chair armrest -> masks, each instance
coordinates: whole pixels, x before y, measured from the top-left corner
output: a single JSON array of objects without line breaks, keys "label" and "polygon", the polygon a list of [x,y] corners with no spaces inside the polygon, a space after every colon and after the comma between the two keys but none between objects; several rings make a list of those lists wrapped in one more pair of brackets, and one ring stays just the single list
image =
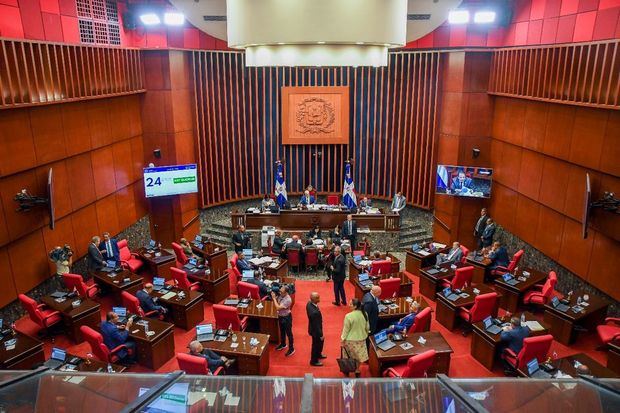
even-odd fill
[{"label": "chair armrest", "polygon": [[499,266],[495,268],[494,271],[500,272],[504,271],[502,272],[509,272],[508,268],[507,267]]},{"label": "chair armrest", "polygon": [[113,354],[117,353],[119,351],[124,349],[128,351],[128,349],[125,344],[122,344],[110,350],[110,353]]},{"label": "chair armrest", "polygon": [[508,348],[507,347],[504,351],[504,355],[507,357],[509,357],[515,359],[517,358],[517,354],[513,353],[515,352]]},{"label": "chair armrest", "polygon": [[223,367],[219,366],[215,371],[211,373],[209,369],[209,374],[216,376],[221,375],[221,372],[222,374],[224,370]]},{"label": "chair armrest", "polygon": [[47,307],[46,304],[42,303],[37,305],[37,309],[43,310],[44,309]]},{"label": "chair armrest", "polygon": [[145,312],[145,317],[150,317],[155,315],[159,316],[159,311],[157,310],[151,310],[153,311]]},{"label": "chair armrest", "polygon": [[200,282],[197,281],[192,283],[191,282],[190,287],[196,286],[200,286]]},{"label": "chair armrest", "polygon": [[244,316],[244,317],[240,319],[241,328],[244,330],[247,325],[249,319],[248,316]]},{"label": "chair armrest", "polygon": [[539,297],[544,299],[545,298],[543,294],[540,292],[533,292],[531,296],[532,297]]},{"label": "chair armrest", "polygon": [[44,317],[43,316],[43,320],[46,320],[54,316],[59,315],[60,315],[60,312],[58,311],[54,311],[50,313]]},{"label": "chair armrest", "polygon": [[392,368],[388,368],[383,374],[384,377],[400,377],[398,373]]},{"label": "chair armrest", "polygon": [[614,317],[609,317],[605,318],[605,323],[613,322],[616,323],[620,323],[620,318]]}]

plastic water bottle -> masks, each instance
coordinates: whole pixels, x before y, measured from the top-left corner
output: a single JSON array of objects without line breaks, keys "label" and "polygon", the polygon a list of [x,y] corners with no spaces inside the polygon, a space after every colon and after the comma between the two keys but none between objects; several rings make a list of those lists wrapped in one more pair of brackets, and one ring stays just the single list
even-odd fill
[{"label": "plastic water bottle", "polygon": [[109,363],[108,362],[107,368],[107,372],[109,373],[113,373],[114,371],[111,364]]},{"label": "plastic water bottle", "polygon": [[524,324],[526,320],[525,313],[522,313],[521,316],[521,324]]}]

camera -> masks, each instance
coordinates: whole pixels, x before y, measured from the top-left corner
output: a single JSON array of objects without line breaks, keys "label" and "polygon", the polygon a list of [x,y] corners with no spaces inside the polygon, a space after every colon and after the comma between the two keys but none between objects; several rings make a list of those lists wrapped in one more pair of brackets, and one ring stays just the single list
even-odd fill
[{"label": "camera", "polygon": [[57,247],[52,250],[49,253],[49,259],[55,262],[60,261],[68,261],[69,259],[73,254],[73,252],[69,244],[66,244],[62,247]]}]

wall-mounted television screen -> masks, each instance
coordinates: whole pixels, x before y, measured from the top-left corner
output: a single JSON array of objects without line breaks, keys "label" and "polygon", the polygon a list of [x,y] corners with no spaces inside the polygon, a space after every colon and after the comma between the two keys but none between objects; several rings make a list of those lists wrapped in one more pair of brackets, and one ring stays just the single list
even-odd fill
[{"label": "wall-mounted television screen", "polygon": [[493,170],[489,168],[461,166],[442,165],[438,165],[437,170],[437,174],[436,193],[457,196],[484,198],[489,198],[491,193],[492,177]]},{"label": "wall-mounted television screen", "polygon": [[197,177],[197,164],[188,164],[186,165],[181,165],[154,167],[144,168],[144,180],[145,194],[147,198],[182,194],[198,192]]}]

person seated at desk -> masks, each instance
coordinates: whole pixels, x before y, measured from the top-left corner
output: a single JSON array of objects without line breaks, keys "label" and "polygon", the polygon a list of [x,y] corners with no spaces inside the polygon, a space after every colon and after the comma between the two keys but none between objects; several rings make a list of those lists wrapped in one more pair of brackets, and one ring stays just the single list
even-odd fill
[{"label": "person seated at desk", "polygon": [[335,245],[340,245],[342,240],[342,235],[340,226],[337,224],[333,230],[331,231],[329,236],[332,240]]},{"label": "person seated at desk", "polygon": [[194,356],[201,357],[207,359],[207,364],[209,369],[211,373],[215,372],[219,367],[229,368],[235,361],[235,359],[229,359],[224,356],[221,356],[215,352],[209,349],[204,349],[203,345],[199,341],[195,340],[189,343],[190,354]]},{"label": "person seated at desk", "polygon": [[125,345],[128,349],[121,349],[116,354],[122,363],[131,363],[135,362],[135,342],[129,338],[129,331],[131,328],[134,320],[130,317],[125,325],[119,325],[119,316],[111,311],[106,314],[106,320],[101,323],[100,328],[104,343],[111,350],[121,345]]},{"label": "person seated at desk", "polygon": [[261,275],[259,271],[254,271],[254,277],[245,281],[246,282],[255,285],[259,287],[259,294],[261,298],[265,297],[270,295],[270,291],[266,283],[262,280],[261,279]]},{"label": "person seated at desk", "polygon": [[358,210],[363,211],[370,207],[371,206],[371,202],[370,201],[367,197],[363,197],[358,205]]},{"label": "person seated at desk", "polygon": [[301,251],[302,249],[302,244],[300,243],[299,236],[295,235],[294,234],[290,242],[288,242],[285,246],[285,250],[287,251],[295,249]]},{"label": "person seated at desk", "polygon": [[284,251],[285,240],[282,237],[282,231],[280,230],[276,230],[272,245],[271,252],[275,254],[279,254],[282,258]]},{"label": "person seated at desk", "polygon": [[406,199],[402,194],[402,192],[398,191],[394,197],[391,206],[391,211],[397,213],[398,213],[403,209],[405,208],[406,204]]},{"label": "person seated at desk", "polygon": [[151,294],[153,290],[153,283],[146,283],[142,289],[137,291],[136,296],[140,302],[140,306],[144,312],[144,313],[148,313],[152,311],[157,311],[161,315],[167,314],[167,309],[162,306],[157,304],[155,298],[151,297]]},{"label": "person seated at desk", "polygon": [[416,317],[419,312],[420,308],[420,304],[415,300],[410,303],[409,310],[409,314],[399,319],[397,323],[389,326],[385,331],[389,334],[395,334],[393,333],[405,334],[411,327],[414,323]]},{"label": "person seated at desk", "polygon": [[[512,351],[517,356],[523,347],[523,340],[530,335],[530,329],[526,326],[521,326],[521,321],[519,317],[512,317],[510,321],[510,325],[502,328],[503,331],[500,334],[500,339],[502,347],[499,354],[508,349]],[[505,361],[505,373],[512,374],[513,370],[512,366]]]},{"label": "person seated at desk", "polygon": [[307,189],[304,193],[304,195],[300,198],[299,205],[308,207],[307,206],[315,204],[315,198],[312,196],[311,196],[309,191]]},{"label": "person seated at desk", "polygon": [[492,261],[491,262],[488,268],[492,270],[498,267],[507,267],[510,261],[506,248],[499,242],[494,242],[490,251],[488,254],[488,258]]},{"label": "person seated at desk", "polygon": [[473,180],[466,175],[465,171],[461,169],[458,172],[457,176],[452,179],[451,184],[451,189],[454,193],[464,195],[468,194],[473,191],[471,188],[473,184]]},{"label": "person seated at desk", "polygon": [[238,225],[238,231],[233,235],[232,240],[234,247],[235,252],[239,252],[243,250],[243,249],[247,249],[251,248],[251,236],[245,232],[245,225]]},{"label": "person seated at desk", "polygon": [[308,185],[306,189],[306,190],[310,195],[312,197],[315,199],[317,198],[317,193],[316,189],[314,189],[312,185]]},{"label": "person seated at desk", "polygon": [[372,255],[372,261],[381,261],[384,259],[381,256],[381,252],[379,251],[374,251]]},{"label": "person seated at desk", "polygon": [[186,238],[182,238],[179,240],[179,244],[188,259],[195,259],[202,262],[202,258],[194,253],[191,245],[187,239]]},{"label": "person seated at desk", "polygon": [[242,252],[238,252],[237,255],[238,255],[237,264],[237,269],[241,272],[248,270],[253,270],[251,263],[247,260],[245,258],[245,254]]},{"label": "person seated at desk", "polygon": [[322,239],[320,227],[317,225],[315,225],[307,234],[307,238],[312,239]]},{"label": "person seated at desk", "polygon": [[446,263],[454,264],[458,262],[462,259],[463,253],[460,247],[459,242],[454,242],[451,250],[447,253],[441,253],[436,256],[436,265],[440,265]]},{"label": "person seated at desk", "polygon": [[261,205],[263,211],[268,210],[272,207],[275,206],[275,201],[271,198],[269,194],[265,194],[262,200]]},{"label": "person seated at desk", "polygon": [[99,249],[103,255],[107,260],[113,260],[116,262],[120,262],[120,254],[116,239],[112,238],[108,232],[103,232],[103,239],[99,245]]}]

